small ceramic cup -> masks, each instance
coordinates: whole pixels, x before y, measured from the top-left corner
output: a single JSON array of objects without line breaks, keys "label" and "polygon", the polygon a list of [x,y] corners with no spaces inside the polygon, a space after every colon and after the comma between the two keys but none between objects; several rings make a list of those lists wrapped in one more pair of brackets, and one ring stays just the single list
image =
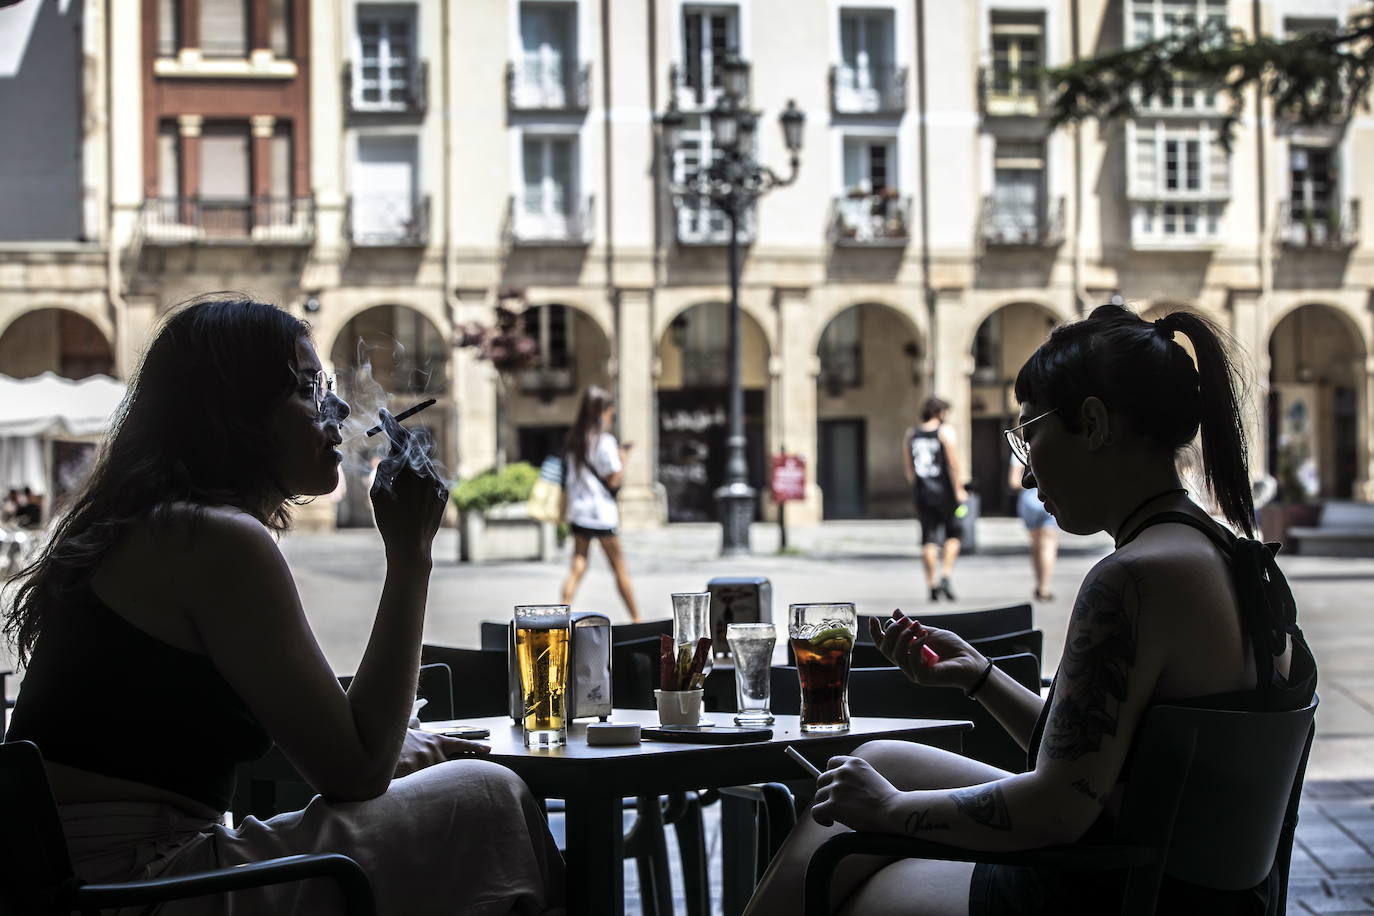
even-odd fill
[{"label": "small ceramic cup", "polygon": [[700,721],[704,689],[696,689],[681,691],[668,691],[658,689],[654,691],[661,725],[697,725]]}]

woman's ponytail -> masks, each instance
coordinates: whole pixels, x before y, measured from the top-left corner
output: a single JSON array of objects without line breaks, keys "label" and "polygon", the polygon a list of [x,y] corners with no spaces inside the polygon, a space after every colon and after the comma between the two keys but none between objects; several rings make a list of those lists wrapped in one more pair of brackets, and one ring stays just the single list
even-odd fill
[{"label": "woman's ponytail", "polygon": [[1158,331],[1170,337],[1177,331],[1187,336],[1193,347],[1199,379],[1201,446],[1206,479],[1218,506],[1229,521],[1252,537],[1254,530],[1253,504],[1244,426],[1235,386],[1236,375],[1234,361],[1227,349],[1225,333],[1204,317],[1189,311],[1175,311],[1154,323]]}]

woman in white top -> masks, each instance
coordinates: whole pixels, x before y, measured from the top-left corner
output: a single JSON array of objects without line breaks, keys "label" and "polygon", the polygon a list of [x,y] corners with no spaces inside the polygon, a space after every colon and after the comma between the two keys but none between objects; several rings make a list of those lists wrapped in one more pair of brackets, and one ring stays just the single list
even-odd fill
[{"label": "woman in white top", "polygon": [[611,395],[602,388],[591,386],[583,394],[576,419],[565,446],[565,486],[567,493],[567,516],[574,539],[574,551],[569,572],[562,589],[562,602],[570,606],[587,568],[590,544],[594,539],[600,542],[612,567],[620,594],[633,621],[640,619],[617,531],[619,516],[615,498],[623,478],[623,467],[633,444],[620,445],[608,431],[613,422],[616,409]]}]

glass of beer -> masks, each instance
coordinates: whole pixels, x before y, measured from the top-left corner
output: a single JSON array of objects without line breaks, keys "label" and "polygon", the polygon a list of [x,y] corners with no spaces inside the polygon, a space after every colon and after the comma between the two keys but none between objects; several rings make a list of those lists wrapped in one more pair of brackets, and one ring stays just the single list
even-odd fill
[{"label": "glass of beer", "polygon": [[828,603],[824,604],[792,604],[789,608],[789,638],[795,656],[800,684],[800,722],[802,732],[831,732],[847,730],[850,725],[847,692],[851,656],[856,634],[856,615],[853,603]]},{"label": "glass of beer", "polygon": [[532,605],[514,607],[515,643],[523,704],[523,723],[527,747],[556,747],[566,743],[566,706],[570,633],[570,610],[568,605]]}]

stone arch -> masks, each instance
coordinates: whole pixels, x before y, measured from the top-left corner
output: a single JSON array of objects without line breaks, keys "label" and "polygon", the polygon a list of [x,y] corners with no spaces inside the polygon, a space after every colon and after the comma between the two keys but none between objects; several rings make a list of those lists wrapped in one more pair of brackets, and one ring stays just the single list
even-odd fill
[{"label": "stone arch", "polygon": [[434,455],[447,468],[453,468],[455,445],[452,427],[453,395],[450,349],[447,337],[424,310],[406,305],[384,303],[361,307],[347,314],[334,334],[328,353],[340,395],[350,404],[353,415],[345,432],[345,493],[339,503],[337,523],[342,527],[371,525],[371,514],[368,502],[368,479],[374,459],[379,457],[386,444],[365,439],[360,433],[375,422],[376,413],[382,406],[396,413],[426,396],[435,398],[440,402],[406,426],[426,429],[434,441]]},{"label": "stone arch", "polygon": [[1062,308],[1052,300],[1029,297],[1024,297],[1013,300],[989,305],[973,315],[967,327],[967,334],[962,352],[967,353],[971,351],[980,329],[989,318],[1007,308],[1018,306],[1029,306],[1040,310],[1053,319],[1056,326],[1077,319],[1077,314]]},{"label": "stone arch", "polygon": [[527,332],[539,339],[542,357],[540,365],[518,374],[509,393],[505,435],[506,454],[537,465],[548,455],[558,451],[575,417],[582,391],[593,384],[615,392],[611,374],[612,340],[601,321],[581,304],[571,300],[553,299],[529,303],[524,311]]},{"label": "stone arch", "polygon": [[79,379],[98,374],[114,376],[116,365],[112,336],[104,322],[95,320],[83,310],[60,305],[41,305],[16,314],[0,327],[0,373],[19,378],[33,377],[49,370],[66,378]]},{"label": "stone arch", "polygon": [[[707,300],[677,311],[658,333],[657,354],[658,479],[667,494],[668,521],[705,521],[717,519],[714,491],[723,483],[728,409],[727,404],[729,305]],[[750,484],[762,491],[766,475],[766,435],[770,385],[770,345],[765,324],[747,309],[742,310],[741,375],[744,398],[746,450]]]},{"label": "stone arch", "polygon": [[1269,365],[1265,468],[1278,482],[1278,499],[1283,502],[1361,498],[1366,479],[1369,432],[1367,419],[1368,345],[1358,325],[1344,309],[1330,303],[1307,301],[1296,303],[1276,317],[1266,336]]},{"label": "stone arch", "polygon": [[813,329],[810,350],[816,351],[827,328],[838,316],[853,308],[860,306],[875,306],[884,308],[896,313],[904,319],[923,354],[929,351],[926,345],[928,330],[924,325],[924,315],[899,303],[877,297],[869,297],[861,299],[852,299],[834,303],[813,315],[815,322]]},{"label": "stone arch", "polygon": [[[771,310],[756,303],[747,297],[741,297],[740,306],[745,326],[752,322],[761,334],[768,354],[779,350],[775,338],[774,315]],[[663,310],[655,316],[654,339],[661,343],[676,321],[701,306],[714,304],[728,309],[728,301],[704,298],[670,310]]]},{"label": "stone arch", "polygon": [[822,493],[823,518],[902,517],[910,514],[909,493],[900,448],[903,435],[918,414],[923,388],[925,350],[919,330],[908,314],[888,304],[870,301],[853,303],[834,312],[821,329],[815,344],[819,373],[817,379],[817,441],[815,478]]},{"label": "stone arch", "polygon": [[1017,407],[1012,387],[1019,368],[1046,338],[1049,330],[1071,317],[1044,301],[1022,299],[1004,303],[987,310],[973,327],[966,351],[970,368],[968,379],[970,428],[968,432],[970,463],[968,475],[975,483],[981,500],[981,513],[988,515],[1004,515],[1011,511],[1007,472],[1009,453],[1001,431],[1013,425]]}]

